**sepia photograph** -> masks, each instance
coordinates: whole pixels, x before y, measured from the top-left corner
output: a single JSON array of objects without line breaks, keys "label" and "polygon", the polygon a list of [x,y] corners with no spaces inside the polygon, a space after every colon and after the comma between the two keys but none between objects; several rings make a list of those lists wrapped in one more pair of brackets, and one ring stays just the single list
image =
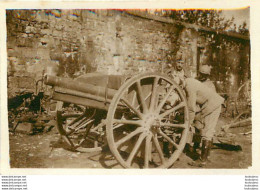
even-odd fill
[{"label": "sepia photograph", "polygon": [[70,169],[74,168],[87,169],[195,169],[249,169],[252,165],[252,136],[251,79],[250,6],[237,9],[6,9],[7,92],[9,148],[9,160],[10,168],[59,168]]}]

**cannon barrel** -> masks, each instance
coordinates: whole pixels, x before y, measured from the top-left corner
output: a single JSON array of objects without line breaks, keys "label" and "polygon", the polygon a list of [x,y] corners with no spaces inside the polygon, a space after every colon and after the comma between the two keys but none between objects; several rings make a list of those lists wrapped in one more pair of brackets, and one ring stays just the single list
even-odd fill
[{"label": "cannon barrel", "polygon": [[88,106],[101,109],[107,109],[109,105],[106,105],[106,103],[110,103],[114,95],[117,91],[113,89],[101,86],[100,86],[89,84],[85,82],[81,82],[78,80],[73,79],[54,76],[50,75],[46,75],[44,79],[44,84],[56,87],[54,88],[53,99],[61,101],[66,102]]},{"label": "cannon barrel", "polygon": [[55,76],[46,75],[45,78],[45,84],[48,85],[58,87],[63,87],[65,92],[66,91],[65,89],[67,89],[77,91],[93,95],[104,98],[112,99],[114,95],[117,91],[116,90],[100,86],[96,86],[91,84],[88,84],[78,81],[68,78],[57,77]]}]

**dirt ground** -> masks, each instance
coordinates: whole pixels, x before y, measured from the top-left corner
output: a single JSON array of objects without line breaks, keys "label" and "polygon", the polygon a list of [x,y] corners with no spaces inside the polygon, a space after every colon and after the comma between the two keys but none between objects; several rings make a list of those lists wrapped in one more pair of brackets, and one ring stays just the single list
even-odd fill
[{"label": "dirt ground", "polygon": [[[66,149],[63,144],[59,144],[55,143],[59,140],[59,134],[55,128],[50,131],[51,132],[41,134],[33,135],[20,134],[18,133],[9,135],[10,145],[10,163],[12,168],[118,168],[122,168],[111,154],[109,150],[105,150],[100,153],[87,153],[73,152]],[[239,169],[244,168],[249,168],[252,164],[252,138],[251,134],[242,134],[251,130],[251,126],[245,126],[247,127],[242,127],[230,129],[228,132],[235,135],[235,142],[242,147],[242,151],[237,151],[231,150],[227,147],[221,147],[214,146],[211,152],[209,163],[203,168],[235,168]],[[174,164],[172,168],[197,168],[187,164],[192,160],[186,153],[182,153],[178,160]],[[56,144],[54,148],[52,144]]]}]

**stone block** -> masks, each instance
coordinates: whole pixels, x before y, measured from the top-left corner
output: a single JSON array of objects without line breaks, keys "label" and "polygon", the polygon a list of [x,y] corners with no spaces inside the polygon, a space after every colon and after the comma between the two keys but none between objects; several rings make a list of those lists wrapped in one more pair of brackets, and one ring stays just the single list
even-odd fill
[{"label": "stone block", "polygon": [[19,61],[18,57],[14,57],[16,56],[12,57],[8,57],[9,62],[14,65],[17,65]]},{"label": "stone block", "polygon": [[60,60],[62,55],[62,53],[60,49],[52,49],[54,50],[50,51],[50,59],[53,60]]},{"label": "stone block", "polygon": [[50,60],[50,53],[49,49],[39,48],[37,48],[37,52],[36,56],[40,58],[42,61],[42,59],[46,59]]},{"label": "stone block", "polygon": [[52,30],[50,29],[41,29],[41,34],[46,35],[51,35],[52,34]]},{"label": "stone block", "polygon": [[43,22],[47,21],[48,16],[46,15],[44,10],[41,10],[37,11],[37,12],[35,20],[39,22]]},{"label": "stone block", "polygon": [[63,24],[59,24],[59,22],[55,25],[55,29],[58,31],[62,31],[64,27],[64,25]]},{"label": "stone block", "polygon": [[15,131],[15,132],[29,134],[32,130],[33,129],[33,125],[30,123],[22,122],[24,123],[19,123]]},{"label": "stone block", "polygon": [[37,51],[37,49],[33,48],[19,48],[19,57],[27,58],[32,59],[34,59],[36,55]]},{"label": "stone block", "polygon": [[96,19],[98,17],[97,13],[96,13],[93,11],[88,10],[84,10],[83,12],[82,10],[82,17],[86,19],[93,18],[91,19]]},{"label": "stone block", "polygon": [[32,39],[28,38],[17,38],[17,42],[16,40],[17,44],[17,47],[33,47],[33,43],[34,41]]},{"label": "stone block", "polygon": [[71,21],[76,21],[80,18],[78,16],[73,14],[70,14],[66,17]]},{"label": "stone block", "polygon": [[36,33],[36,28],[32,26],[28,26],[28,24],[25,28],[25,33]]},{"label": "stone block", "polygon": [[60,18],[61,16],[61,11],[59,10],[51,10],[51,14],[55,16],[56,18]]},{"label": "stone block", "polygon": [[54,30],[52,34],[52,36],[62,38],[64,34],[62,31],[60,31]]},{"label": "stone block", "polygon": [[7,51],[8,57],[13,57],[17,56],[17,51],[16,50],[12,48],[8,48]]},{"label": "stone block", "polygon": [[27,38],[28,36],[28,34],[26,33],[21,33],[21,37],[23,38]]}]

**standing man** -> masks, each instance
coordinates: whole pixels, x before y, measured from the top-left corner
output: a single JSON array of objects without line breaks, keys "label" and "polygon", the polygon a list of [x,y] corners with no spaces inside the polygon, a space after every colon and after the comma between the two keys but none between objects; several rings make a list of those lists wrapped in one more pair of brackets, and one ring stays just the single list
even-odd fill
[{"label": "standing man", "polygon": [[209,77],[211,72],[211,66],[207,65],[202,65],[199,70],[199,73],[198,80],[207,85],[207,86],[215,91],[216,91],[215,85],[214,84],[210,79]]},{"label": "standing man", "polygon": [[[214,83],[210,80],[210,76],[211,70],[212,67],[208,65],[202,65],[199,70],[197,79],[201,82],[207,86],[215,92],[216,92],[216,89]],[[194,123],[196,129],[201,132],[201,131],[204,127],[204,123],[205,123],[202,117],[202,116],[201,112],[197,112],[195,116]],[[200,136],[197,136],[197,141],[194,142],[194,145],[192,150],[196,152],[196,149],[199,148],[200,144]],[[211,140],[210,146],[212,146],[212,142]]]},{"label": "standing man", "polygon": [[188,77],[185,74],[185,72],[183,68],[184,62],[180,59],[179,58],[176,62],[176,64],[166,71],[166,74],[173,78],[174,82],[175,81],[179,86],[181,82],[182,81],[186,78],[184,77]]},{"label": "standing man", "polygon": [[186,93],[188,104],[190,119],[190,123],[193,123],[195,116],[196,112],[198,112],[198,108],[197,105],[199,105],[202,119],[204,122],[204,127],[202,130],[202,145],[200,159],[196,161],[193,165],[196,165],[201,167],[206,164],[207,158],[211,147],[211,143],[220,114],[221,110],[221,106],[224,100],[221,96],[216,93],[216,91],[209,87],[205,84],[195,79],[191,78],[187,78],[184,82],[184,89]]}]

